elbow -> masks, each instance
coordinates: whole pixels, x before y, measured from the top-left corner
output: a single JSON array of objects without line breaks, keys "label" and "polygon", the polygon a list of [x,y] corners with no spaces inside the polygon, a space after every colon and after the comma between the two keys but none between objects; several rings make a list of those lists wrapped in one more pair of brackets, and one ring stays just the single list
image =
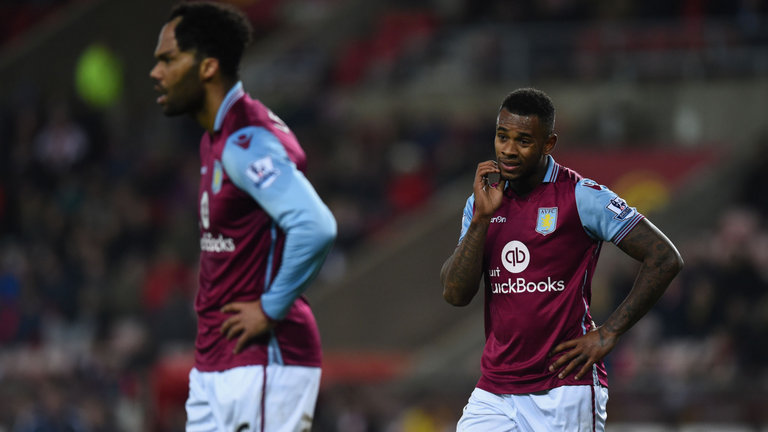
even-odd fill
[{"label": "elbow", "polygon": [[670,280],[677,276],[682,271],[684,264],[683,258],[678,251],[673,247],[669,247],[662,255],[658,256],[657,264],[662,272],[669,276]]},{"label": "elbow", "polygon": [[443,265],[440,274],[440,279],[443,290],[442,295],[444,300],[448,303],[454,306],[460,307],[468,305],[474,296],[474,293],[465,289],[458,283],[449,277],[449,271],[452,260],[450,257]]},{"label": "elbow", "polygon": [[466,306],[471,302],[468,300],[444,294],[443,296],[447,303],[448,303],[453,306],[458,307],[462,307]]},{"label": "elbow", "polygon": [[307,233],[311,235],[314,241],[314,243],[319,245],[323,248],[330,248],[336,240],[337,234],[337,225],[335,219],[328,211],[327,217],[315,220],[311,227],[308,227]]},{"label": "elbow", "polygon": [[318,230],[318,237],[320,242],[327,247],[332,246],[335,241],[337,237],[337,226],[335,220],[331,218],[331,223],[327,224],[322,228]]},{"label": "elbow", "polygon": [[445,301],[453,306],[460,307],[467,306],[471,301],[473,297],[464,296],[460,295],[459,290],[455,289],[451,289],[451,287],[444,285],[443,293],[443,297]]},{"label": "elbow", "polygon": [[670,266],[672,271],[675,275],[679,274],[682,270],[684,266],[684,261],[682,257],[678,251],[674,249]]}]

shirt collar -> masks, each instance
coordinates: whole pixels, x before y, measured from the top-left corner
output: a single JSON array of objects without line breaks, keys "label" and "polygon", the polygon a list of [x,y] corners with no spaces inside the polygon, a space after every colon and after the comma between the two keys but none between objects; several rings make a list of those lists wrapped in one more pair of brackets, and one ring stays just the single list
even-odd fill
[{"label": "shirt collar", "polygon": [[[547,155],[547,170],[543,179],[541,183],[549,183],[554,182],[557,178],[560,168],[560,164],[556,163],[554,159],[551,155]],[[507,189],[511,190],[511,186],[508,182],[505,187],[505,191]]]},{"label": "shirt collar", "polygon": [[242,81],[238,81],[229,91],[222,102],[217,113],[214,125],[214,131],[220,131],[224,118],[233,104],[245,94]]},{"label": "shirt collar", "polygon": [[542,182],[547,183],[554,182],[557,178],[559,171],[560,165],[556,163],[554,159],[551,155],[547,155],[547,170]]}]

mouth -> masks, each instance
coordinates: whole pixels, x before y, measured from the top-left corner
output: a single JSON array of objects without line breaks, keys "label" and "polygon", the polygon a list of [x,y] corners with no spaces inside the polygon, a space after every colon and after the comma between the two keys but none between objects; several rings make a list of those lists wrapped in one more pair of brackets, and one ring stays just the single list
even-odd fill
[{"label": "mouth", "polygon": [[164,104],[166,102],[167,98],[167,92],[163,87],[159,85],[154,85],[154,90],[161,94],[156,98],[156,103],[160,104]]},{"label": "mouth", "polygon": [[518,163],[507,161],[499,160],[498,163],[499,168],[504,171],[511,172],[515,172],[520,166],[520,164]]}]

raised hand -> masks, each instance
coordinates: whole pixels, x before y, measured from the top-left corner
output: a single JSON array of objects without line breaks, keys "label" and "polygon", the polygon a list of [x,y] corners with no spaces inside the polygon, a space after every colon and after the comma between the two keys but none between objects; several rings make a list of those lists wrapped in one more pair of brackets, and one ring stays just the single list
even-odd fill
[{"label": "raised hand", "polygon": [[475,199],[475,208],[473,217],[478,220],[489,219],[498,209],[502,202],[503,192],[506,181],[500,180],[494,187],[489,180],[488,175],[500,172],[496,161],[488,160],[478,164],[473,186]]}]

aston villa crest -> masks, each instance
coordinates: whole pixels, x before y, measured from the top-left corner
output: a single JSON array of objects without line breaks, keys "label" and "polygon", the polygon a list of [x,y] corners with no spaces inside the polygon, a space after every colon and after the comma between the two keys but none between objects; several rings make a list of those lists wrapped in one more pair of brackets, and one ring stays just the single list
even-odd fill
[{"label": "aston villa crest", "polygon": [[550,208],[539,208],[536,226],[535,231],[543,235],[548,235],[555,231],[557,224],[558,207],[552,207]]},{"label": "aston villa crest", "polygon": [[221,162],[218,160],[214,160],[214,169],[212,177],[212,182],[211,187],[213,194],[217,194],[221,189],[223,178],[223,171]]}]

